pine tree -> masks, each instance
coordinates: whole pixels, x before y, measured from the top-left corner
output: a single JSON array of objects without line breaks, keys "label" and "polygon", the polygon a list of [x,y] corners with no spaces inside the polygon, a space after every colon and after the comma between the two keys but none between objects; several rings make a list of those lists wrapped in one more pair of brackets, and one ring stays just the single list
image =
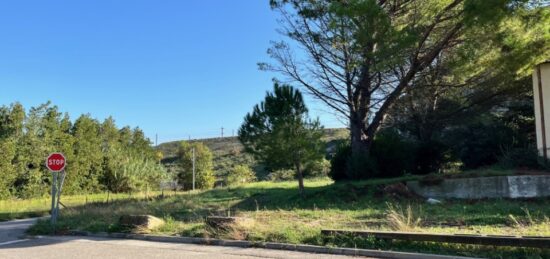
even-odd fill
[{"label": "pine tree", "polygon": [[264,101],[254,107],[253,112],[246,115],[243,123],[238,132],[239,139],[245,147],[246,151],[251,153],[271,169],[285,169],[294,167],[299,183],[299,191],[302,196],[304,192],[303,173],[304,165],[314,162],[323,158],[324,148],[321,138],[323,134],[322,129],[318,120],[313,121],[308,118],[308,112],[301,93],[291,86],[275,83],[273,93],[267,93]]}]

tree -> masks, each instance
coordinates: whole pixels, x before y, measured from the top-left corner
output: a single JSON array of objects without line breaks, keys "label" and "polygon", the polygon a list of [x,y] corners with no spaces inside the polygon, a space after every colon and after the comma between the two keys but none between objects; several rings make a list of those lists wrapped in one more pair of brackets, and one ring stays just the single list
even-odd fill
[{"label": "tree", "polygon": [[180,184],[183,184],[185,189],[191,189],[193,185],[193,155],[195,159],[195,187],[199,189],[209,189],[213,187],[215,182],[215,178],[213,174],[212,153],[207,146],[200,142],[192,142],[182,141],[179,146],[178,155],[181,165],[182,170],[178,173],[177,177]]},{"label": "tree", "polygon": [[74,146],[75,160],[71,163],[75,165],[71,173],[67,175],[67,187],[72,188],[72,191],[83,191],[92,192],[101,190],[103,187],[100,183],[103,171],[103,165],[102,140],[100,136],[100,123],[88,114],[84,115],[81,115],[75,122],[72,129],[72,133],[76,140]]},{"label": "tree", "polygon": [[[508,55],[509,46],[503,49],[495,49],[481,56],[475,47],[484,44],[495,47],[494,42],[505,42],[512,30],[506,30],[512,17],[524,16],[532,10],[539,13],[536,17],[545,17],[547,11],[541,11],[536,1],[511,0],[493,1],[445,0],[388,1],[384,0],[313,1],[305,0],[271,0],[271,7],[282,14],[282,32],[305,50],[305,58],[294,54],[290,45],[284,42],[276,42],[268,52],[275,61],[276,65],[260,64],[261,69],[279,72],[292,81],[297,82],[348,122],[352,153],[368,153],[375,135],[387,120],[390,109],[412,88],[421,88],[423,84],[413,84],[430,71],[437,59],[449,52],[453,53],[456,69],[461,68],[461,76],[454,78],[454,85],[461,86],[473,79],[483,75],[490,70],[466,64],[482,64],[485,68],[497,63],[501,57]],[[529,48],[537,45],[523,44],[530,41],[516,41],[515,53],[521,59],[520,66],[527,67],[541,58]],[[514,35],[523,35],[527,27],[516,26]],[[547,44],[536,49],[548,49]],[[547,29],[542,35],[548,35]]]},{"label": "tree", "polygon": [[[453,125],[459,125],[471,121],[473,117],[496,108],[502,109],[506,104],[520,99],[524,99],[526,95],[532,95],[531,69],[533,64],[550,55],[550,10],[546,8],[534,8],[518,11],[516,16],[509,17],[494,29],[498,33],[488,33],[484,30],[469,30],[459,47],[442,52],[419,78],[414,81],[408,91],[403,94],[389,112],[387,124],[400,126],[423,142],[430,141],[433,135],[444,128]],[[465,57],[473,56],[477,58],[465,63]]]},{"label": "tree", "polygon": [[294,167],[298,178],[300,194],[303,195],[304,190],[303,179],[303,169],[306,164],[322,159],[324,152],[324,146],[321,140],[323,132],[318,120],[311,121],[308,117],[308,112],[301,93],[289,85],[280,85],[275,82],[273,93],[267,93],[264,101],[254,107],[252,112],[247,114],[238,132],[239,139],[244,146],[246,151],[251,153],[268,167],[272,169],[278,169]]},{"label": "tree", "polygon": [[[12,108],[4,106],[0,107],[0,199],[4,199],[11,196],[14,191],[14,185],[16,177],[16,168],[13,164],[16,154],[16,135],[19,123],[19,119],[14,117],[15,106],[10,107]],[[22,117],[20,121],[22,125]]]},{"label": "tree", "polygon": [[237,185],[250,182],[256,180],[256,177],[254,173],[250,167],[246,165],[236,165],[238,166],[234,166],[227,176],[226,181],[226,185],[230,186],[235,185]]},{"label": "tree", "polygon": [[115,191],[131,191],[140,190],[149,186],[154,187],[160,181],[166,178],[165,172],[143,132],[137,128],[132,131],[128,126],[119,130],[111,117],[100,123],[89,115],[83,115],[78,118],[73,125],[68,114],[64,114],[59,111],[58,107],[48,102],[35,107],[30,107],[28,114],[20,103],[15,103],[10,106],[0,106],[0,198],[15,196],[23,198],[41,196],[49,192],[51,184],[51,174],[45,166],[44,161],[48,154],[54,152],[62,152],[67,160],[67,176],[63,190],[67,193],[90,192],[96,192],[108,188]]}]

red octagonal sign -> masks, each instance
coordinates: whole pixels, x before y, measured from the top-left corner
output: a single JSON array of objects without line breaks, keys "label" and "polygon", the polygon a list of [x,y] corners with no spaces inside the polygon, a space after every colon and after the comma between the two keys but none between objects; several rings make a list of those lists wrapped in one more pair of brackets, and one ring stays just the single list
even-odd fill
[{"label": "red octagonal sign", "polygon": [[46,161],[46,165],[49,170],[53,172],[59,172],[63,170],[65,168],[66,162],[64,155],[61,153],[53,153],[49,155]]}]

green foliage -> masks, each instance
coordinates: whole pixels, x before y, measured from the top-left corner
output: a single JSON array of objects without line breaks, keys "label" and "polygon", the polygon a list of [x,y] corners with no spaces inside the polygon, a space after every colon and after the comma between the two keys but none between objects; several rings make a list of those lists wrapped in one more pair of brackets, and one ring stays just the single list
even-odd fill
[{"label": "green foliage", "polygon": [[230,186],[239,185],[244,183],[248,183],[253,181],[257,179],[254,173],[251,168],[245,165],[236,165],[230,172],[227,176],[226,181],[226,185]]},{"label": "green foliage", "polygon": [[[222,138],[212,138],[196,140],[190,142],[201,142],[209,148],[213,154],[213,168],[216,178],[216,182],[220,182],[224,181],[233,168],[238,165],[245,165],[250,167],[254,172],[257,178],[261,180],[266,180],[269,172],[265,165],[260,161],[256,160],[253,155],[243,150],[243,146],[237,137],[226,137]],[[181,141],[175,141],[159,144],[155,149],[162,152],[163,157],[161,162],[168,170],[172,175],[176,175],[179,170],[181,170],[177,155],[179,145]],[[323,134],[322,141],[326,142],[325,150],[329,151],[334,149],[338,142],[349,137],[347,129],[341,128],[323,129]],[[310,165],[306,165],[303,175],[316,177],[322,170],[310,175],[309,169]]]},{"label": "green foliage", "polygon": [[329,175],[333,180],[338,181],[342,180],[349,179],[347,172],[347,162],[349,157],[351,157],[351,148],[348,142],[341,142],[337,145],[335,153],[332,156],[330,161],[331,165]]},{"label": "green foliage", "polygon": [[264,101],[254,107],[253,112],[246,115],[243,123],[238,132],[239,139],[243,144],[246,151],[251,153],[270,169],[286,169],[294,167],[300,183],[300,191],[303,192],[303,167],[309,163],[322,159],[324,146],[321,140],[323,132],[318,120],[313,121],[308,118],[307,111],[301,92],[290,86],[275,83],[273,93],[268,92]]},{"label": "green foliage", "polygon": [[402,137],[399,133],[393,130],[386,130],[379,133],[374,140],[371,151],[371,155],[377,166],[378,173],[373,175],[380,177],[396,177],[404,175],[406,173],[412,173],[417,152],[415,144]]},{"label": "green foliage", "polygon": [[499,158],[498,164],[505,168],[517,169],[516,168],[541,169],[549,169],[548,165],[544,163],[544,159],[540,157],[536,148],[528,147],[521,148],[517,147],[506,150],[503,150],[502,154]]},{"label": "green foliage", "polygon": [[[12,190],[16,177],[16,171],[14,167],[11,163],[0,162],[0,199],[4,199],[10,197],[14,190]],[[15,144],[13,140],[7,139],[0,139],[0,161],[11,161],[14,159],[16,152]]]},{"label": "green foliage", "polygon": [[331,165],[329,160],[323,158],[323,159],[308,163],[304,169],[304,177],[327,177],[330,171]]},{"label": "green foliage", "polygon": [[109,150],[110,153],[105,162],[107,168],[104,181],[105,181],[109,190],[116,193],[121,192],[136,192],[142,190],[147,190],[156,189],[162,181],[168,179],[168,175],[164,167],[154,160],[141,157],[131,154],[126,154],[121,150],[115,150]]},{"label": "green foliage", "polygon": [[[476,114],[475,109],[485,105],[485,112],[496,105],[509,101],[518,90],[518,81],[531,73],[534,65],[547,59],[550,53],[550,12],[547,1],[509,0],[488,1],[468,0],[383,1],[365,0],[331,1],[287,0],[271,0],[271,7],[281,14],[281,32],[295,43],[275,42],[268,52],[276,64],[262,64],[259,68],[280,73],[287,79],[297,82],[336,113],[349,120],[350,137],[353,153],[364,152],[376,155],[370,149],[379,130],[399,120],[400,116],[409,116],[407,123],[413,134],[411,140],[420,144],[420,151],[440,162],[448,157],[447,151],[430,149],[429,144],[442,142],[441,134],[453,120],[469,118],[465,114]],[[418,172],[426,172],[436,169],[441,162],[429,164],[429,159],[424,159],[419,162]],[[293,46],[301,50],[301,55],[294,55]],[[446,149],[441,145],[436,149]]]},{"label": "green foliage", "polygon": [[[42,196],[49,193],[51,185],[51,174],[44,165],[44,160],[51,152],[63,152],[67,160],[67,175],[63,191],[67,194],[87,192],[97,192],[109,188],[110,173],[115,172],[115,167],[120,168],[122,161],[120,157],[114,157],[113,153],[122,152],[132,157],[130,164],[140,164],[134,161],[154,161],[151,156],[154,152],[148,141],[139,129],[132,130],[128,128],[118,131],[113,119],[109,118],[101,124],[89,115],[82,115],[73,124],[67,114],[62,114],[57,107],[48,102],[39,106],[30,108],[28,112],[19,103],[0,107],[0,184],[0,197],[18,197],[25,198]],[[139,184],[127,190],[133,190],[144,187]],[[150,170],[155,173],[162,169],[156,168]]]},{"label": "green foliage", "polygon": [[376,160],[371,156],[367,153],[355,153],[351,152],[351,146],[350,148],[350,155],[346,161],[346,174],[347,179],[353,179],[353,180],[374,178],[379,175],[378,165]]},{"label": "green foliage", "polygon": [[451,160],[451,152],[449,147],[443,143],[437,140],[431,140],[418,143],[416,148],[415,155],[414,168],[412,169],[414,174],[427,174],[437,172],[441,169],[443,165]]},{"label": "green foliage", "polygon": [[209,189],[214,186],[215,178],[212,169],[212,152],[201,142],[192,142],[181,141],[178,154],[181,165],[181,171],[178,173],[177,178],[180,185],[183,185],[183,188],[188,190],[193,188],[193,156],[195,159],[195,188],[200,189]]},{"label": "green foliage", "polygon": [[296,173],[294,170],[286,169],[280,169],[269,173],[267,177],[268,180],[273,182],[286,181],[295,180],[296,178]]},{"label": "green foliage", "polygon": [[418,143],[404,136],[397,131],[392,129],[385,129],[378,134],[374,140],[369,154],[365,153],[352,154],[350,145],[346,143],[340,144],[331,160],[331,170],[330,175],[332,179],[336,181],[348,179],[387,178],[402,176],[407,173],[414,174],[425,174],[437,172],[440,168],[449,158],[448,150],[447,146],[441,143],[434,142],[426,143]]},{"label": "green foliage", "polygon": [[98,121],[94,119],[89,114],[80,116],[75,122],[72,131],[75,138],[74,149],[74,161],[70,161],[73,167],[67,170],[69,173],[66,180],[67,190],[73,191],[80,190],[87,192],[96,192],[100,190],[100,171],[101,173],[103,156],[101,148],[100,125]]}]

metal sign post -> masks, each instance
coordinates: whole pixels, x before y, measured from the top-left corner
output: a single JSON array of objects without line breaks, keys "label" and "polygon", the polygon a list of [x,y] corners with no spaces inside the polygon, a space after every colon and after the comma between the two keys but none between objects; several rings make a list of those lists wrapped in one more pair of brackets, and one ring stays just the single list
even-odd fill
[{"label": "metal sign post", "polygon": [[56,218],[57,221],[57,217],[59,214],[59,206],[61,202],[60,203],[60,198],[66,174],[64,169],[60,173],[58,173],[58,181],[57,193],[56,210],[55,214]]},{"label": "metal sign post", "polygon": [[55,226],[57,221],[57,217],[59,213],[60,198],[61,194],[62,188],[66,174],[64,169],[66,165],[66,159],[62,153],[52,153],[47,157],[46,162],[46,166],[52,173],[52,190],[51,219],[50,219],[55,231]]},{"label": "metal sign post", "polygon": [[56,211],[56,206],[57,188],[57,172],[52,172],[52,193],[51,191],[52,199],[51,208],[50,212],[51,216],[50,220],[52,225],[55,225],[56,221],[56,217],[55,215]]}]

